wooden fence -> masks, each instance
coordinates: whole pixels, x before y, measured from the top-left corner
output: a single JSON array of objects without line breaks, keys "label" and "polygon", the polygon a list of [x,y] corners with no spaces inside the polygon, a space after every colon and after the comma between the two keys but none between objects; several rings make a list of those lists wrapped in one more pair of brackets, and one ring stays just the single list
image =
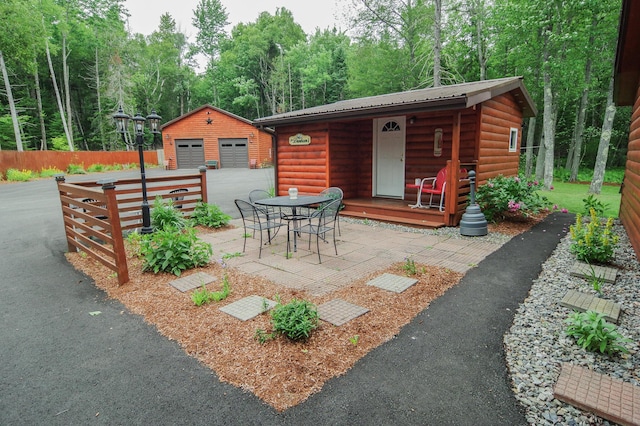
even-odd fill
[{"label": "wooden fence", "polygon": [[[82,251],[117,273],[119,285],[128,282],[129,278],[123,239],[123,231],[140,228],[142,224],[141,208],[142,198],[140,178],[107,181],[66,183],[63,175],[56,178],[62,209],[66,237],[69,251]],[[200,173],[146,178],[149,205],[153,206],[155,198],[172,199],[175,206],[181,210],[186,218],[191,216],[197,203],[201,200],[207,204],[206,168],[200,167]]]},{"label": "wooden fence", "polygon": [[[137,150],[131,151],[77,151],[73,152],[61,151],[26,151],[22,152],[14,151],[6,151],[0,151],[0,174],[5,177],[7,169],[30,170],[34,172],[39,172],[44,168],[54,168],[65,171],[70,164],[75,164],[82,165],[86,168],[93,164],[111,165],[122,164],[139,164],[139,155]],[[157,151],[144,151],[145,164],[158,164],[158,155]]]}]

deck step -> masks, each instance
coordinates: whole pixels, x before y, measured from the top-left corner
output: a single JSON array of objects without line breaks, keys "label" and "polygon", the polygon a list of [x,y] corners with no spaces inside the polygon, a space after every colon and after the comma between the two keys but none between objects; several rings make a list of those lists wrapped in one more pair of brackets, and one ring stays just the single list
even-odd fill
[{"label": "deck step", "polygon": [[388,222],[433,229],[442,227],[445,225],[441,222],[436,222],[419,219],[413,219],[405,217],[399,217],[386,214],[378,214],[348,210],[343,210],[339,215],[358,218],[365,218],[384,222]]}]

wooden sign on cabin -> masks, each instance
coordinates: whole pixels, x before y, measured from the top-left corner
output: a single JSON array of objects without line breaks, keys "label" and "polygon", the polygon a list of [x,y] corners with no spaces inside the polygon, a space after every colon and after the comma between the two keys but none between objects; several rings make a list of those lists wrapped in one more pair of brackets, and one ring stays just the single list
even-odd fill
[{"label": "wooden sign on cabin", "polygon": [[301,145],[310,145],[311,141],[311,137],[308,135],[306,135],[299,133],[289,138],[289,144],[294,146]]}]

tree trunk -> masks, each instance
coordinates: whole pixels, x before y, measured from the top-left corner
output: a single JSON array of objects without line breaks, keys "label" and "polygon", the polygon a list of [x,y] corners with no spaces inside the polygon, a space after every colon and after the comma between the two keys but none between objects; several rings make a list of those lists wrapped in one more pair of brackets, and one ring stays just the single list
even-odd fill
[{"label": "tree trunk", "polygon": [[433,86],[436,87],[441,86],[441,51],[442,47],[441,32],[441,22],[442,4],[442,0],[434,0],[435,8],[434,31],[434,60],[433,79],[434,77]]},{"label": "tree trunk", "polygon": [[533,151],[535,132],[536,118],[534,117],[529,118],[527,136],[526,140],[525,159],[525,177],[529,178],[532,174],[533,164]]},{"label": "tree trunk", "polygon": [[101,99],[101,93],[99,67],[99,60],[98,49],[96,46],[95,51],[95,75],[96,87],[97,103],[98,115],[97,119],[99,130],[100,139],[102,146],[102,151],[107,151],[105,143],[105,138],[103,122],[103,117]]},{"label": "tree trunk", "polygon": [[584,131],[588,97],[591,75],[592,60],[590,54],[594,41],[594,34],[597,23],[596,16],[592,20],[592,30],[587,48],[587,54],[589,55],[586,60],[585,67],[585,79],[584,86],[580,102],[575,131],[575,140],[569,181],[574,183],[577,179],[582,153],[583,135]]},{"label": "tree trunk", "polygon": [[549,48],[545,47],[544,58],[545,56],[544,71],[544,96],[543,128],[544,132],[545,158],[544,171],[544,187],[549,191],[553,183],[554,161],[554,127],[555,123],[553,109],[553,94],[552,90],[548,49]]},{"label": "tree trunk", "polygon": [[48,41],[45,40],[46,54],[53,85],[59,111],[61,116],[61,120],[69,145],[70,151],[74,151],[73,142],[70,137],[70,135],[66,120],[61,98],[56,79],[51,57]]},{"label": "tree trunk", "polygon": [[4,59],[2,50],[0,50],[0,67],[2,71],[3,78],[7,96],[12,120],[16,143],[17,151],[22,152],[23,150],[22,140],[17,112],[14,100]]},{"label": "tree trunk", "polygon": [[66,109],[67,125],[68,135],[70,150],[73,151],[73,128],[72,124],[73,116],[71,108],[70,92],[69,77],[69,71],[67,61],[67,57],[71,53],[67,52],[66,40],[66,36],[67,35],[63,34],[63,50],[62,54],[63,64],[63,76],[64,90]]},{"label": "tree trunk", "polygon": [[607,98],[607,106],[602,127],[602,131],[595,163],[593,176],[588,193],[599,194],[604,180],[604,175],[606,167],[613,123],[616,111],[616,107],[613,101],[614,78],[612,77],[610,81]]},{"label": "tree trunk", "polygon": [[34,73],[35,87],[37,104],[38,110],[38,114],[40,125],[41,138],[40,143],[40,150],[47,151],[47,145],[46,128],[44,118],[43,107],[40,86],[37,60],[34,56],[34,67],[35,65]]},{"label": "tree trunk", "polygon": [[537,181],[543,181],[544,177],[545,153],[544,136],[541,136],[541,140],[539,146],[537,157],[535,172],[535,176]]}]

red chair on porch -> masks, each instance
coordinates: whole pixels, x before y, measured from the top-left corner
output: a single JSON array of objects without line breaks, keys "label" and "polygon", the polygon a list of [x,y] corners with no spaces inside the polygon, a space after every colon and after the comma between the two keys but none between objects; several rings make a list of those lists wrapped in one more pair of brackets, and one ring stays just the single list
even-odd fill
[{"label": "red chair on porch", "polygon": [[[433,199],[434,195],[439,197],[439,211],[444,212],[444,204],[447,176],[447,168],[445,167],[440,169],[436,176],[422,179],[420,191],[423,194],[429,194],[430,196],[429,204],[424,206],[420,205],[420,207],[427,207],[425,208],[433,207]],[[460,169],[461,175],[466,175],[467,171],[466,169]]]}]

